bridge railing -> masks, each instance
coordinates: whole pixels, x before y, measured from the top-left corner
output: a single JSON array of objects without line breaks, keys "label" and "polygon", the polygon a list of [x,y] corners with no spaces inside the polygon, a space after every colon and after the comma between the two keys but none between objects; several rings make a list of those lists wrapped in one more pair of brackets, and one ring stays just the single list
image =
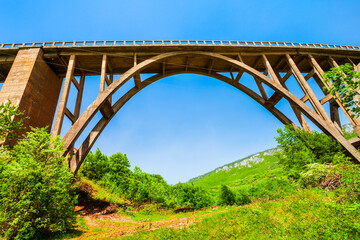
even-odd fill
[{"label": "bridge railing", "polygon": [[0,44],[0,49],[11,49],[25,47],[47,47],[51,48],[58,47],[102,47],[107,46],[111,47],[116,46],[241,46],[264,47],[287,47],[310,48],[340,49],[349,50],[360,50],[360,47],[356,46],[337,45],[327,44],[300,43],[282,42],[273,42],[251,41],[228,41],[206,40],[135,40],[131,41],[76,41],[54,42],[45,42],[23,43],[6,43]]}]

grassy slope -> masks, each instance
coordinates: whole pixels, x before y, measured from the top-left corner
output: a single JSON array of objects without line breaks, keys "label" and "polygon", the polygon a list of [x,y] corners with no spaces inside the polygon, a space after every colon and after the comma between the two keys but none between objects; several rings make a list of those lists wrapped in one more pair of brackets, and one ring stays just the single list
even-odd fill
[{"label": "grassy slope", "polygon": [[281,167],[277,163],[277,158],[274,156],[260,154],[265,160],[249,167],[245,167],[239,168],[234,167],[229,170],[222,170],[217,172],[213,171],[208,175],[201,178],[196,181],[192,181],[194,185],[204,187],[202,188],[216,190],[220,188],[222,184],[224,184],[232,187],[236,187],[242,185],[250,185],[258,180],[262,178],[267,177],[281,176],[282,174]]},{"label": "grassy slope", "polygon": [[305,189],[286,196],[275,201],[265,202],[258,201],[247,206],[243,206],[231,211],[210,216],[197,223],[181,229],[174,229],[164,228],[153,231],[141,231],[136,233],[132,236],[125,237],[125,239],[360,239],[360,226],[359,222],[360,218],[356,211],[346,210],[337,203],[334,202],[334,196],[330,193],[324,190],[318,189]]}]

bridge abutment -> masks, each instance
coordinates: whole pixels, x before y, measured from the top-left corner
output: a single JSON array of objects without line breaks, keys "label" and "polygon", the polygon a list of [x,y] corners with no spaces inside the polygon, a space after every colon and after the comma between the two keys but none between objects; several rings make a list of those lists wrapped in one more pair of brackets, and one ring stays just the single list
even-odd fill
[{"label": "bridge abutment", "polygon": [[28,116],[30,118],[25,123],[25,128],[22,133],[26,132],[30,126],[35,127],[43,127],[48,126],[48,131],[50,131],[54,116],[61,88],[62,82],[54,72],[43,59],[43,50],[40,48],[29,48],[25,49],[20,49],[17,54],[0,92],[0,102],[3,103],[9,100],[11,101],[13,105],[19,106],[20,111],[24,112],[24,116]]}]

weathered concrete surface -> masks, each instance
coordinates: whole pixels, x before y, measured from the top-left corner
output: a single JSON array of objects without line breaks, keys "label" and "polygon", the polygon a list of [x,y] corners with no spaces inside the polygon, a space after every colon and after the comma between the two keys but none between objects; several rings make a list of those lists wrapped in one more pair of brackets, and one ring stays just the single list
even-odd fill
[{"label": "weathered concrete surface", "polygon": [[19,106],[19,111],[24,111],[24,115],[29,117],[25,124],[26,128],[22,133],[29,129],[29,126],[36,127],[43,127],[48,126],[50,131],[54,116],[61,87],[62,82],[42,58],[43,52],[41,48],[32,48],[28,49],[20,49],[1,90],[0,95],[0,103],[10,100],[14,106],[15,105]]}]

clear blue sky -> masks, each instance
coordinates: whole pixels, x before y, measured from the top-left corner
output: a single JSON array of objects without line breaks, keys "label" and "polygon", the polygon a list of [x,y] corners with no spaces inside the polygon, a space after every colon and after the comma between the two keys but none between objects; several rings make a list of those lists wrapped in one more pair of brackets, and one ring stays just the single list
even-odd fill
[{"label": "clear blue sky", "polygon": [[[0,0],[0,43],[47,41],[100,40],[155,40],[159,39],[220,40],[277,41],[321,43],[352,45],[360,46],[360,1],[303,0],[299,1],[204,1],[200,0],[164,1],[111,1],[107,0],[97,1],[8,1]],[[180,75],[159,81],[142,91],[126,104],[107,127],[95,145],[108,155],[119,151],[127,154],[132,166],[138,166],[147,172],[161,174],[170,184],[185,181],[222,165],[259,151],[276,146],[274,138],[277,128],[282,127],[279,121],[250,98],[232,87],[213,79],[191,75]],[[99,78],[87,78],[85,105],[89,104],[97,95]],[[290,84],[290,88],[297,89],[296,84]]]}]

